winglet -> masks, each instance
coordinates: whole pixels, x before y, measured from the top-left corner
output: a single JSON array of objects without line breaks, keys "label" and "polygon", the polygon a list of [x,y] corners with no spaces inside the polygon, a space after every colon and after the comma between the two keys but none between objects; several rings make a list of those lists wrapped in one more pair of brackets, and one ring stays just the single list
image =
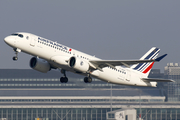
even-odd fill
[{"label": "winglet", "polygon": [[155,61],[159,62],[161,60],[166,56],[168,55],[166,54],[163,55],[155,59]]}]

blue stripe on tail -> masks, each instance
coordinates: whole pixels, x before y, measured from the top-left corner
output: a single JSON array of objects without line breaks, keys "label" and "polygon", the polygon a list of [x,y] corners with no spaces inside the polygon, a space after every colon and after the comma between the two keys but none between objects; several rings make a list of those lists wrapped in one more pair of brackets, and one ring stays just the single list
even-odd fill
[{"label": "blue stripe on tail", "polygon": [[[147,57],[144,58],[144,59],[154,59],[157,56],[157,54],[159,54],[160,51],[158,51],[159,50],[159,48],[157,48],[151,52],[149,55],[147,55]],[[150,65],[149,63],[140,63],[135,68],[132,68],[139,71],[140,71],[146,67],[148,67]],[[157,51],[158,51],[158,52]]]}]

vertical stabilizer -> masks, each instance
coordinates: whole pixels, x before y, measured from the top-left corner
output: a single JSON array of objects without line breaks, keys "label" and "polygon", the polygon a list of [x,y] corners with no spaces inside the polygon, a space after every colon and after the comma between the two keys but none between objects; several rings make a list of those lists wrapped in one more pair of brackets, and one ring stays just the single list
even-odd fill
[{"label": "vertical stabilizer", "polygon": [[[147,75],[148,76],[150,71],[153,66],[154,62],[150,62],[146,63],[141,63],[131,66],[131,68],[140,72]],[[145,60],[146,59],[150,60],[151,59],[156,59],[160,51],[160,49],[155,47],[152,47],[147,53],[140,58],[140,60]]]}]

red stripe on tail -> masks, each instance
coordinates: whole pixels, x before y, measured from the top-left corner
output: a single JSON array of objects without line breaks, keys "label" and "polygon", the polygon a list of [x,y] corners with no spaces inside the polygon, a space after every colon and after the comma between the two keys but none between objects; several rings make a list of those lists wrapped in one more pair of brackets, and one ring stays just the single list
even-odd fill
[{"label": "red stripe on tail", "polygon": [[154,62],[152,63],[151,64],[151,65],[146,68],[143,72],[143,73],[147,73],[153,66]]}]

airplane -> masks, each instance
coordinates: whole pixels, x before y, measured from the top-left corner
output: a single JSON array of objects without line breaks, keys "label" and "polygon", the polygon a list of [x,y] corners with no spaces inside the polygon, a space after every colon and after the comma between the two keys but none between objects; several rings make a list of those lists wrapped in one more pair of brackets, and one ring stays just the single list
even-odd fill
[{"label": "airplane", "polygon": [[168,54],[165,54],[157,58],[158,54],[159,54],[160,50],[159,48],[153,47],[145,54],[138,60],[103,60],[98,58],[76,50],[66,46],[58,43],[30,33],[22,32],[16,32],[4,38],[5,43],[11,47],[12,47],[16,55],[13,58],[14,61],[18,60],[18,53],[23,52],[34,56],[31,58],[29,63],[31,68],[40,72],[46,73],[52,69],[60,69],[63,75],[60,79],[60,83],[68,83],[68,78],[66,75],[66,71],[68,71],[86,76],[83,81],[86,83],[92,83],[92,77],[110,83],[122,85],[137,86],[143,86],[156,87],[158,82],[175,82],[170,79],[165,79],[147,78],[154,63],[154,62],[158,62]]}]

